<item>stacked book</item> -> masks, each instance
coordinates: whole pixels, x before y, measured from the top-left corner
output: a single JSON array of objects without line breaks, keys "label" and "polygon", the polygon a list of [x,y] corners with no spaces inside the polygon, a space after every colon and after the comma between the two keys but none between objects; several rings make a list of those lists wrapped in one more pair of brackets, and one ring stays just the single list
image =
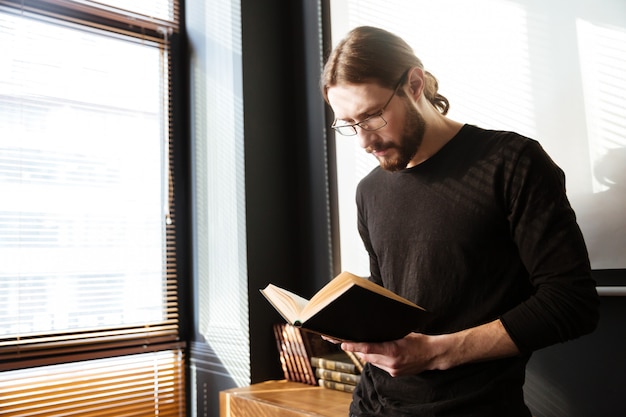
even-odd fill
[{"label": "stacked book", "polygon": [[323,387],[343,391],[352,392],[359,380],[364,365],[356,355],[341,350],[338,345],[323,340],[320,335],[289,324],[280,323],[273,326],[274,333],[278,349],[280,364],[286,380],[313,385],[319,385]]},{"label": "stacked book", "polygon": [[315,371],[315,375],[320,386],[331,389],[348,392],[353,392],[360,379],[363,368],[363,363],[357,356],[349,352],[340,351],[317,356],[311,356],[311,364]]},{"label": "stacked book", "polygon": [[318,380],[311,362],[311,358],[315,356],[323,356],[331,353],[342,352],[338,346],[322,339],[320,335],[289,324],[282,323],[280,324],[274,324],[273,328],[278,350],[280,363],[285,377],[288,381],[300,382],[312,385],[318,385]]},{"label": "stacked book", "polygon": [[275,324],[273,328],[279,354],[279,359],[285,378],[290,381],[299,382],[312,385],[317,385],[317,380],[315,376],[311,365],[310,358],[313,353],[313,339],[296,327],[288,324]]}]

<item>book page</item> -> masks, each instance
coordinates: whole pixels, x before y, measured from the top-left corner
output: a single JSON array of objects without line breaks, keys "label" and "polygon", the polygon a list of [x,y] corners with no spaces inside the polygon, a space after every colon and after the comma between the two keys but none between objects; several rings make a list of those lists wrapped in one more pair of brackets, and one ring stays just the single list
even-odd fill
[{"label": "book page", "polygon": [[344,272],[333,279],[315,294],[308,303],[308,305],[304,310],[302,314],[307,318],[327,305],[348,288],[354,285],[353,279],[364,279],[348,273]]},{"label": "book page", "polygon": [[348,272],[343,272],[332,280],[314,295],[303,310],[301,314],[305,319],[309,317],[322,309],[344,292],[346,290],[354,285],[358,286],[386,297],[414,307],[418,307],[413,303],[385,288],[367,279],[355,275]]},{"label": "book page", "polygon": [[363,278],[359,278],[359,280],[354,280],[355,284],[371,291],[411,306],[421,308],[412,302],[393,292],[388,289],[381,286],[367,279]]},{"label": "book page", "polygon": [[308,300],[294,293],[271,284],[269,284],[265,289],[261,290],[262,293],[287,322],[293,324],[300,318],[299,316],[301,312],[307,304]]}]

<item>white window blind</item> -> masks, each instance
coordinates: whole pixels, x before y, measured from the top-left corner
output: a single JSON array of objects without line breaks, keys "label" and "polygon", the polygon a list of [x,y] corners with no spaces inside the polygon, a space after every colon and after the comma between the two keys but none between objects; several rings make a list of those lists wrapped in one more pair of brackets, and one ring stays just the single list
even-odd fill
[{"label": "white window blind", "polygon": [[[175,246],[174,179],[171,170],[170,36],[177,31],[178,11],[174,0],[141,1],[118,3],[61,0],[19,1],[0,0],[0,195],[0,371],[39,365],[142,351],[179,351],[178,301]],[[54,373],[52,367],[39,368],[43,374]]]},{"label": "white window blind", "polygon": [[114,3],[61,0],[0,0],[0,223],[0,416],[185,416],[184,361],[179,335],[174,194],[171,91],[170,40],[177,30],[177,8],[172,0]]}]

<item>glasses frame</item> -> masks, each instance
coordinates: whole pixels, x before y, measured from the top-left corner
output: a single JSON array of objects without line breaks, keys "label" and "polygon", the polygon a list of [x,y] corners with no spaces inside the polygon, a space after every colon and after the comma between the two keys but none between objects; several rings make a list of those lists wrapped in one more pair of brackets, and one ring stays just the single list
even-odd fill
[{"label": "glasses frame", "polygon": [[[353,124],[337,125],[337,118],[330,127],[343,136],[354,136],[358,133],[356,128],[357,126],[363,130],[368,131],[375,131],[381,129],[387,125],[387,121],[382,115],[391,101],[395,96],[400,88],[404,83],[409,70],[406,70],[401,76],[394,89],[392,94],[380,110],[375,113],[370,115],[361,121]],[[375,128],[371,128],[367,127],[367,122],[377,117],[380,117],[384,121],[382,125]],[[348,133],[342,133],[342,130],[346,129],[348,127]]]}]

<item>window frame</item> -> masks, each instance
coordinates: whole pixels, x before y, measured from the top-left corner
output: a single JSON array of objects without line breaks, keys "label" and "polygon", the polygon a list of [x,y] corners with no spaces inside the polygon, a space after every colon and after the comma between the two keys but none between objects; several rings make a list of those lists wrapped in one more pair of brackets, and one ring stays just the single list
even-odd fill
[{"label": "window frame", "polygon": [[11,370],[132,354],[170,350],[182,352],[185,348],[186,327],[183,322],[188,315],[182,308],[181,297],[188,295],[182,279],[186,272],[185,261],[180,257],[179,241],[184,241],[186,226],[183,221],[176,221],[176,211],[186,207],[186,193],[183,186],[175,187],[176,178],[184,175],[180,167],[183,162],[180,154],[184,149],[184,128],[179,128],[185,113],[181,109],[185,94],[179,91],[186,85],[175,79],[186,70],[174,57],[181,58],[183,49],[178,17],[178,6],[175,0],[172,20],[168,21],[101,5],[97,6],[81,0],[0,0],[0,9],[61,24],[76,25],[92,30],[104,31],[123,36],[132,36],[140,42],[153,42],[163,49],[167,82],[162,91],[167,96],[166,133],[168,140],[166,146],[168,154],[165,177],[168,184],[169,215],[172,222],[165,223],[163,239],[166,245],[167,264],[163,268],[164,284],[164,297],[166,317],[157,323],[128,326],[112,326],[105,329],[55,332],[25,338],[12,336],[0,339],[0,371]]}]

